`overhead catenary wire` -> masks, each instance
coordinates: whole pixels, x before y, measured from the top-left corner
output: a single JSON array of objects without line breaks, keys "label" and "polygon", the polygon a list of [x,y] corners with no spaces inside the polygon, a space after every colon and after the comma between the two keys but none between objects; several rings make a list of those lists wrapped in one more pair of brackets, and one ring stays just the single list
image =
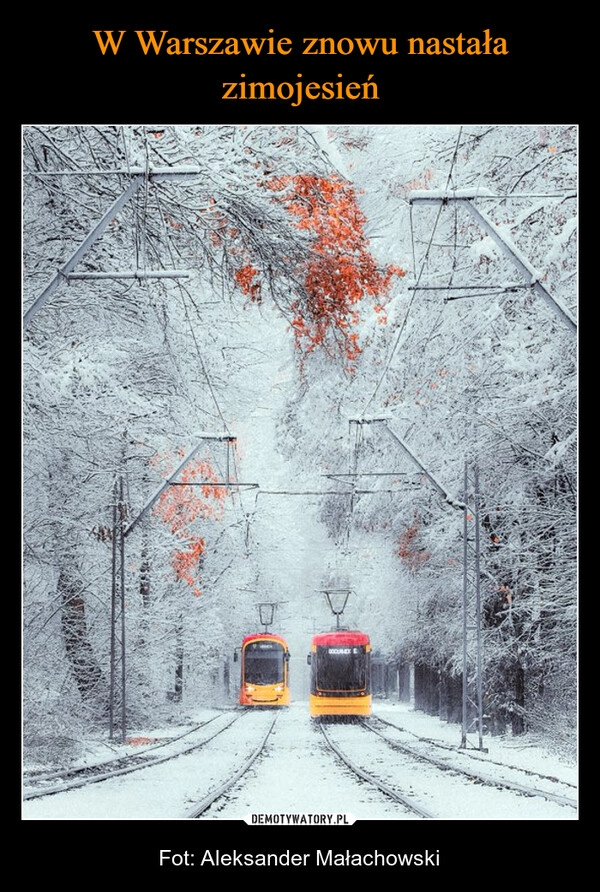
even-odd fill
[{"label": "overhead catenary wire", "polygon": [[[231,441],[235,440],[228,425],[221,407],[210,375],[191,320],[187,299],[197,309],[193,296],[183,283],[177,282],[181,296],[185,318],[188,330],[193,342],[201,369],[216,412],[220,420],[226,435]],[[244,508],[241,490],[245,488],[253,488],[258,484],[240,484],[236,483],[238,472],[235,450],[232,449],[233,479],[230,480],[229,458],[230,454],[230,445],[228,441],[227,448],[227,482],[222,486],[228,486],[231,492],[236,492],[239,500],[239,506],[243,516],[246,517],[246,512]],[[216,485],[206,481],[203,485],[209,486]],[[194,485],[190,483],[186,485]]]},{"label": "overhead catenary wire", "polygon": [[[363,409],[363,415],[367,412],[371,404],[375,398],[389,371],[392,362],[407,324],[417,291],[414,289],[402,322],[383,370],[373,392],[367,401]],[[432,244],[435,233],[443,209],[441,205],[436,216],[416,284],[419,285]],[[447,178],[446,189],[449,186],[459,147],[462,134],[462,124],[458,134]],[[411,234],[411,239],[413,251],[413,261],[415,270],[417,266],[414,245],[414,233],[412,221],[412,205],[410,212]]]},{"label": "overhead catenary wire", "polygon": [[[194,308],[199,317],[200,315],[197,304],[191,292],[184,282],[176,281],[178,286],[183,306],[186,323],[189,334],[193,342],[197,357],[216,412],[226,434],[231,437],[231,431],[217,397],[214,385],[196,335],[195,329],[190,316],[188,301]],[[241,514],[247,520],[248,516],[243,503],[241,487],[236,488]],[[232,450],[233,475],[236,480],[238,476],[238,470],[235,450]],[[170,239],[167,238],[167,249],[172,262],[175,262]],[[227,445],[227,462],[229,466],[229,444]],[[157,205],[160,210],[160,200],[157,195]],[[165,222],[162,223],[168,236],[168,233]],[[164,221],[164,213],[162,216]],[[236,502],[234,499],[234,507]]]},{"label": "overhead catenary wire", "polygon": [[[136,271],[129,274],[129,278],[146,279],[145,269],[148,261],[148,249],[152,250],[162,269],[156,271],[156,278],[172,278],[171,272],[164,269],[161,259],[153,248],[146,235],[149,217],[151,194],[153,194],[155,206],[163,223],[167,237],[165,240],[167,253],[174,262],[172,244],[164,221],[158,189],[150,190],[151,171],[147,138],[144,143],[145,157],[145,166],[135,173],[137,194],[135,199],[133,216],[136,223],[134,237],[134,249],[136,260]],[[195,305],[191,292],[179,283],[186,324],[194,343],[199,363],[217,415],[225,431],[230,436],[230,431],[221,408],[191,321],[186,296]],[[111,219],[124,205],[133,192],[130,188],[111,208]],[[124,133],[120,128],[123,137],[126,173],[132,174]],[[122,278],[122,273],[98,273],[97,278]],[[186,391],[190,392],[179,364],[176,360],[175,365]],[[105,227],[109,215],[105,214],[102,222]],[[96,236],[100,233],[98,225],[92,233]],[[190,405],[196,408],[196,401],[190,398]],[[76,257],[80,257],[83,252],[80,247]],[[98,171],[99,174],[106,174],[112,171]],[[168,170],[164,172],[171,175],[173,170]],[[41,303],[35,307],[35,311],[41,307]],[[91,172],[82,170],[82,175]],[[176,359],[175,355],[171,352],[172,359]],[[72,278],[78,278],[77,274],[73,274]],[[229,469],[229,456],[226,464]],[[140,187],[144,185],[143,194]],[[72,260],[70,268],[75,264]],[[26,314],[26,323],[29,318]],[[151,302],[156,310],[156,305]],[[233,460],[235,466],[235,454]]]},{"label": "overhead catenary wire", "polygon": [[412,203],[423,204],[438,204],[440,208],[450,202],[463,207],[470,213],[480,227],[495,243],[517,268],[532,291],[544,301],[569,329],[573,334],[577,335],[577,323],[570,310],[557,300],[541,281],[541,276],[528,260],[518,249],[500,230],[494,221],[473,204],[472,197],[449,193],[445,195],[424,196],[419,194],[412,198]]},{"label": "overhead catenary wire", "polygon": [[88,250],[101,235],[115,216],[142,185],[144,180],[143,175],[139,175],[131,180],[127,188],[116,198],[77,248],[63,265],[56,273],[46,287],[33,302],[26,312],[23,318],[23,325],[25,329],[48,301],[61,283],[67,280],[67,274],[71,272]]},{"label": "overhead catenary wire", "polygon": [[[351,491],[333,490],[268,490],[257,487],[256,498],[261,495],[278,496],[341,496],[347,498],[359,495],[363,495],[374,494],[374,495],[395,493],[396,494],[403,491],[399,489],[355,489]],[[413,482],[412,486],[419,485],[419,484]]]},{"label": "overhead catenary wire", "polygon": [[[210,376],[191,321],[186,296],[199,314],[198,308],[192,295],[188,288],[183,283],[178,282],[179,289],[184,310],[185,318],[189,333],[193,341],[197,356],[212,400],[216,411],[226,434],[231,436],[231,432],[222,411]],[[159,212],[163,221],[164,232],[168,237],[168,232],[165,220],[160,205],[160,199],[157,193],[156,201]],[[171,241],[167,236],[167,251],[172,262],[176,262],[173,254]]]}]

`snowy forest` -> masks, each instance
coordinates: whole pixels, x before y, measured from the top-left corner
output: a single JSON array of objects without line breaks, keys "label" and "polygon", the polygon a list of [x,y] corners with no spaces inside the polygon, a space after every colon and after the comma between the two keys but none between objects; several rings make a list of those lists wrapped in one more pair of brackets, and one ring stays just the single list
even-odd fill
[{"label": "snowy forest", "polygon": [[274,630],[286,632],[298,657],[306,654],[311,634],[332,625],[322,591],[328,588],[351,591],[344,622],[370,634],[378,661],[397,668],[414,667],[415,706],[459,722],[464,650],[464,590],[479,581],[482,677],[486,733],[519,735],[532,730],[567,751],[575,749],[577,721],[577,127],[568,125],[154,125],[29,125],[23,128],[22,579],[23,740],[26,760],[52,761],[92,733],[106,734],[110,710],[126,688],[129,727],[160,721],[194,702],[236,702],[229,666],[236,645],[258,625],[257,603],[277,602]]}]

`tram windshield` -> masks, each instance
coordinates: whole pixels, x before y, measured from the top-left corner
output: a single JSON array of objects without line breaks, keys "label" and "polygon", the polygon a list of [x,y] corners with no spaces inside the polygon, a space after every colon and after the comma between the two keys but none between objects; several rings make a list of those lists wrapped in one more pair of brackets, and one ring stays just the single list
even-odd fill
[{"label": "tram windshield", "polygon": [[318,690],[325,691],[358,691],[366,689],[368,682],[369,659],[370,654],[366,652],[364,646],[318,646],[316,657],[316,685]]},{"label": "tram windshield", "polygon": [[252,684],[275,684],[284,682],[284,649],[279,643],[266,641],[251,643],[246,647],[245,652],[244,670],[245,682]]}]

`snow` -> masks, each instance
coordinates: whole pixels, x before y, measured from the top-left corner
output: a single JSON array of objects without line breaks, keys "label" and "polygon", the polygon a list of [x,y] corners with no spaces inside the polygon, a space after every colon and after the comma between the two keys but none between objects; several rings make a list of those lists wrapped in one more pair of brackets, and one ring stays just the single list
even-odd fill
[{"label": "snow", "polygon": [[[359,821],[421,820],[346,774],[345,781],[311,721],[306,701],[297,701],[280,713],[269,752],[229,794],[202,816],[201,820],[243,821],[248,814],[346,814]],[[191,754],[113,779],[23,803],[23,819],[28,821],[145,820],[184,820],[194,802],[240,765],[245,737],[251,738],[251,721],[262,722],[271,712],[244,716],[244,731],[219,738]],[[455,776],[448,782],[440,770],[425,765],[416,772],[414,761],[409,765],[411,794],[430,809],[446,820],[576,820],[577,811],[545,800],[483,786]],[[463,758],[470,769],[495,778],[507,777],[507,766],[538,772],[577,787],[577,765],[548,751],[527,736],[514,738],[484,736],[485,753],[478,750],[476,740],[471,739]],[[374,713],[416,735],[458,747],[462,729],[416,710],[408,704],[383,699],[374,703]],[[404,756],[373,741],[373,736],[363,732],[363,742],[356,745],[357,726],[336,724],[331,729],[340,746],[372,771],[375,764],[382,775],[396,771]],[[162,740],[175,735],[176,728],[137,729],[128,736]],[[215,716],[216,710],[199,709],[189,717],[194,724]],[[115,747],[114,742],[110,748],[131,752],[141,749],[132,745]],[[94,762],[102,758],[102,745],[96,741]],[[531,784],[540,787],[543,781],[531,779]],[[574,788],[569,797],[577,798]],[[105,757],[110,749],[104,744]]]},{"label": "snow", "polygon": [[489,189],[482,186],[477,186],[476,188],[458,189],[449,190],[447,189],[436,189],[414,190],[409,193],[408,201],[417,201],[421,199],[441,200],[448,199],[471,199],[481,197],[486,197],[491,198],[498,197]]}]

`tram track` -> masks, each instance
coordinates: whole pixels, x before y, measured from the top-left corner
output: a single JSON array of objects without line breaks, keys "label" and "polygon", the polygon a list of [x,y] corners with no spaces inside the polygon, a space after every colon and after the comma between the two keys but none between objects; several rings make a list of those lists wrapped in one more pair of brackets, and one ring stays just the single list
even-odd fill
[{"label": "tram track", "polygon": [[450,756],[443,758],[396,740],[387,732],[376,726],[377,720],[370,717],[357,719],[351,723],[329,723],[327,733],[353,771],[359,769],[384,787],[400,793],[407,806],[415,803],[436,819],[502,819],[517,808],[524,818],[549,815],[558,819],[572,819],[577,802],[561,789],[543,789],[531,785],[503,770],[477,771]]},{"label": "tram track", "polygon": [[185,816],[187,819],[194,819],[198,818],[202,815],[214,804],[226,794],[248,771],[263,752],[275,726],[279,713],[276,712],[263,735],[260,739],[258,744],[244,761],[242,765],[236,771],[198,802],[194,806]]},{"label": "tram track", "polygon": [[537,787],[516,780],[514,775],[534,776],[541,780],[554,783],[563,790],[572,786],[563,783],[552,777],[501,763],[495,763],[491,761],[487,764],[499,766],[507,773],[513,773],[513,779],[506,776],[500,778],[459,765],[457,760],[470,755],[462,750],[411,734],[416,740],[427,744],[428,746],[450,751],[456,756],[455,760],[444,759],[427,752],[419,751],[403,742],[390,739],[376,724],[384,725],[400,733],[407,733],[401,728],[377,716],[373,716],[359,721],[362,727],[381,738],[392,748],[420,761],[430,764],[444,771],[449,771],[477,782],[502,789],[508,789],[523,795],[542,798],[562,806],[577,809],[578,805],[576,800],[567,794]]},{"label": "tram track", "polygon": [[375,721],[412,738],[416,741],[430,746],[434,748],[459,754],[467,758],[490,765],[521,772],[525,775],[558,784],[576,791],[576,785],[565,780],[561,780],[555,776],[541,773],[532,769],[514,765],[507,762],[500,762],[487,756],[487,751],[483,752],[479,750],[459,747],[452,744],[439,741],[429,737],[425,737],[398,725],[374,713],[371,718],[371,722]]},{"label": "tram track", "polygon": [[373,786],[386,796],[418,816],[425,819],[436,819],[436,815],[405,794],[379,779],[359,766],[354,760],[350,759],[334,741],[325,729],[324,723],[318,726],[328,746],[336,755],[357,777]]},{"label": "tram track", "polygon": [[[220,713],[184,732],[150,747],[143,752],[130,753],[91,765],[57,771],[34,773],[26,778],[22,797],[24,801],[56,794],[83,787],[146,768],[154,766],[193,752],[204,746],[226,730],[243,716],[242,711],[233,713]],[[223,719],[226,721],[201,740],[182,747],[178,747],[173,751],[160,756],[156,751],[169,747],[174,748],[180,741],[206,729],[208,725]],[[33,781],[34,786],[26,787],[28,781]]]},{"label": "tram track", "polygon": [[[94,765],[94,776],[82,774],[51,783],[47,773],[45,788],[25,791],[27,819],[45,819],[61,813],[84,819],[115,816],[236,820],[275,815],[343,815],[359,819],[421,820],[504,819],[517,813],[520,819],[560,820],[577,818],[571,789],[562,789],[546,777],[543,790],[541,774],[533,780],[506,763],[476,764],[461,750],[420,737],[374,715],[349,721],[312,720],[301,703],[288,708],[233,709],[212,717],[210,721],[185,729],[150,753],[131,753],[127,759]],[[131,780],[121,776],[132,773]]]}]

